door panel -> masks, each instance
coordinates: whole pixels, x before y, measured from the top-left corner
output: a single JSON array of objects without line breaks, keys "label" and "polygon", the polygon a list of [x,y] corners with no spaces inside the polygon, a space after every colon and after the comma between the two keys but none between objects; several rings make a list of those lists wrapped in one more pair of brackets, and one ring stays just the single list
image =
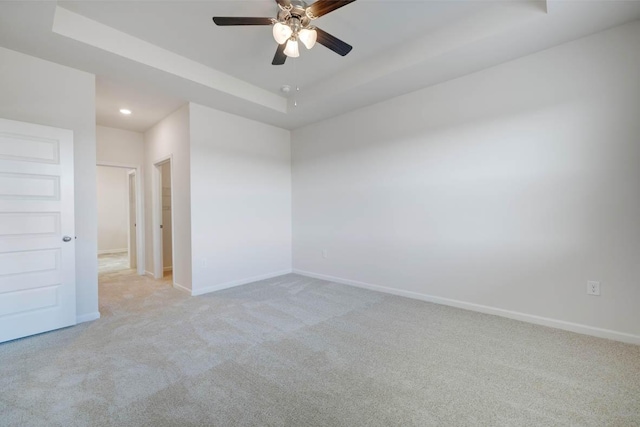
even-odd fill
[{"label": "door panel", "polygon": [[0,253],[0,277],[5,276],[10,276],[34,273],[38,272],[59,270],[59,250],[37,250],[35,251],[18,252],[4,253]]},{"label": "door panel", "polygon": [[[0,119],[0,342],[1,342],[76,324],[75,275],[74,193],[73,184],[73,132],[66,130]],[[62,242],[65,235],[71,236],[70,242]]]},{"label": "door panel", "polygon": [[0,300],[0,316],[7,316],[22,313],[33,310],[42,310],[56,307],[58,303],[58,292],[59,286],[43,287],[44,288],[31,289],[10,293],[5,297]]},{"label": "door panel", "polygon": [[32,161],[42,163],[48,163],[59,164],[59,140],[34,137],[30,137],[26,135],[14,134],[7,132],[2,132],[0,135],[0,159],[13,160]]},{"label": "door panel", "polygon": [[46,212],[48,213],[0,213],[0,238],[14,236],[18,237],[23,236],[42,236],[47,235],[51,236],[60,234],[60,213]]},{"label": "door panel", "polygon": [[53,176],[33,175],[9,173],[0,173],[0,199],[6,199],[23,200],[27,199],[48,200],[59,200],[59,177]]}]

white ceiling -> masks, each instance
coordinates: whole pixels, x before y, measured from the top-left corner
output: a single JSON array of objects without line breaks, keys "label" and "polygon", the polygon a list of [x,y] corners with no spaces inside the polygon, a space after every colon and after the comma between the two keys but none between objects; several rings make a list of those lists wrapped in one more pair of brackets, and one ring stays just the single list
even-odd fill
[{"label": "white ceiling", "polygon": [[[96,108],[97,124],[104,126],[112,127],[139,132],[144,132],[160,120],[179,108],[186,101],[164,95],[158,91],[146,91],[129,85],[125,82],[117,82],[98,76],[96,80]],[[128,116],[121,114],[119,109],[129,109],[133,113]]]},{"label": "white ceiling", "polygon": [[395,45],[437,28],[443,23],[461,19],[487,7],[492,2],[432,1],[381,1],[359,0],[317,20],[314,24],[353,45],[355,50],[343,58],[321,46],[308,51],[302,49],[302,60],[289,62],[281,67],[270,65],[276,49],[270,26],[218,27],[210,19],[214,16],[246,16],[275,17],[278,10],[275,0],[255,1],[207,1],[201,2],[171,1],[155,2],[152,7],[145,1],[121,2],[83,1],[59,2],[60,6],[139,38],[278,94],[282,84],[294,84],[296,70],[298,74],[298,84],[308,86],[340,72],[370,56],[382,54]]},{"label": "white ceiling", "polygon": [[[355,46],[347,57],[339,56],[320,45],[280,67],[270,65],[276,46],[269,27],[216,27],[211,20],[211,16],[275,16],[277,8],[274,0],[236,1],[95,1],[55,2],[0,2],[0,45],[12,49],[97,74],[97,119],[99,124],[140,131],[146,129],[185,102],[191,101],[282,127],[292,129],[421,88],[448,80],[623,23],[640,18],[640,1],[596,1],[463,0],[447,1],[359,0],[317,20],[314,24]],[[297,108],[278,91],[283,84],[299,85],[301,90],[296,94]],[[126,119],[116,112],[125,105],[135,112]]]}]

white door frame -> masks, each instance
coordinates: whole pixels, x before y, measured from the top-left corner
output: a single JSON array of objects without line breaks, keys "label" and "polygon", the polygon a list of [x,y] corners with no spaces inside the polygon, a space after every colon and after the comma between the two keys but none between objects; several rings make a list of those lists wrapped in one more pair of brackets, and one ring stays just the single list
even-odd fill
[{"label": "white door frame", "polygon": [[[98,161],[96,166],[101,166],[123,168],[135,170],[136,180],[136,247],[137,269],[137,274],[141,276],[145,274],[145,256],[144,233],[144,205],[142,196],[143,194],[143,182],[142,169],[141,165],[130,164],[115,162],[110,162]],[[127,180],[127,186],[129,183]]]},{"label": "white door frame", "polygon": [[172,247],[172,270],[173,268],[172,281],[175,286],[176,270],[177,266],[175,260],[175,234],[174,184],[173,154],[155,160],[153,164],[152,178],[153,182],[152,189],[152,197],[153,249],[154,269],[153,273],[155,278],[159,279],[163,278],[164,274],[162,242],[163,240],[161,225],[162,225],[162,181],[161,168],[163,164],[169,163],[170,167],[171,181],[171,223],[172,239],[171,243]]},{"label": "white door frame", "polygon": [[[138,244],[137,233],[137,215],[133,220],[133,225],[131,216],[132,205],[137,206],[137,194],[139,190],[136,183],[137,173],[135,169],[133,169],[127,172],[127,187],[128,191],[127,208],[128,237],[129,263],[130,269],[133,263],[137,270],[137,248]],[[133,177],[133,189],[136,199],[133,204],[131,203],[132,181]],[[131,250],[135,244],[135,251]],[[137,213],[137,209],[134,209],[134,213]],[[132,224],[134,229],[132,231]],[[134,235],[132,240],[132,234]],[[134,245],[131,245],[133,241]]]}]

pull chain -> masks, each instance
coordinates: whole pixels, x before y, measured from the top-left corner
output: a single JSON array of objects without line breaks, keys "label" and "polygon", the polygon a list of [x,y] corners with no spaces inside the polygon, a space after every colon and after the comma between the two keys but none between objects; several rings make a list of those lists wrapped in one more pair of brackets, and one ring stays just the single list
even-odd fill
[{"label": "pull chain", "polygon": [[294,100],[294,107],[297,107],[298,105],[297,99],[299,90],[300,90],[298,82],[298,80],[297,57],[293,59],[294,65],[294,81],[295,85]]}]

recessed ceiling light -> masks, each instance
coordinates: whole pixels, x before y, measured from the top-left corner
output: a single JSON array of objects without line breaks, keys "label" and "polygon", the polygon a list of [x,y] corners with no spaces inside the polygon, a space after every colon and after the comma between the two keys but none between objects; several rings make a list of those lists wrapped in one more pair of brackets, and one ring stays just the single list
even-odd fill
[{"label": "recessed ceiling light", "polygon": [[121,114],[126,115],[131,115],[132,113],[132,111],[128,109],[121,109],[119,110]]}]

